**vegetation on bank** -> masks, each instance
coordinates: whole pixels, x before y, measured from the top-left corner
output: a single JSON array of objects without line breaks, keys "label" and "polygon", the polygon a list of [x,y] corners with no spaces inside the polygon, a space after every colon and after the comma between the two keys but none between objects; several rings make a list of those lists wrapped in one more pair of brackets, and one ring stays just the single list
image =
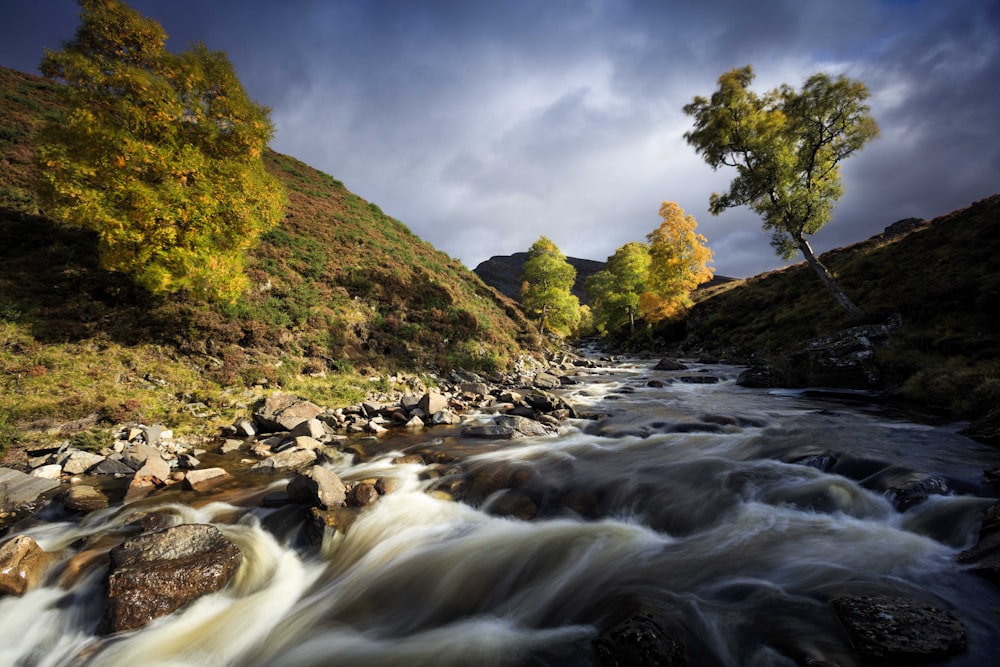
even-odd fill
[{"label": "vegetation on bank", "polygon": [[[885,322],[895,313],[902,315],[902,325],[886,347],[877,350],[875,360],[885,389],[903,398],[959,418],[975,418],[1000,405],[1000,293],[1000,271],[996,270],[1000,249],[1000,193],[929,222],[910,221],[857,244],[825,253],[821,258],[846,292],[854,297],[860,310],[857,320],[835,306],[828,292],[816,289],[816,277],[805,262],[772,272],[694,292],[696,303],[683,322],[666,324],[655,331],[656,339],[667,349],[681,349],[693,354],[705,353],[740,361],[781,360],[786,353],[808,340],[859,324]],[[633,341],[632,346],[648,346],[649,338]]]}]

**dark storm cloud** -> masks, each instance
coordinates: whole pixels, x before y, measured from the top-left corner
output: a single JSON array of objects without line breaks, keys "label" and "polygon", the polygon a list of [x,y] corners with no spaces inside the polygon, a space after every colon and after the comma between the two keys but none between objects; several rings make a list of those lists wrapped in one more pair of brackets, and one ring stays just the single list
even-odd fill
[{"label": "dark storm cloud", "polygon": [[[736,209],[714,219],[707,212],[709,193],[725,189],[733,174],[709,169],[681,138],[691,121],[680,110],[694,95],[711,93],[722,71],[752,63],[760,92],[785,82],[796,86],[818,69],[866,81],[883,136],[844,165],[845,194],[831,223],[815,238],[819,250],[860,241],[900,217],[938,215],[999,190],[1000,143],[995,132],[999,104],[998,1],[895,0],[666,2],[661,0],[358,1],[134,0],[132,6],[163,24],[176,51],[197,40],[228,53],[251,96],[271,107],[278,132],[273,146],[331,174],[411,227],[419,235],[473,267],[488,256],[525,250],[541,234],[551,237],[568,255],[600,259],[654,229],[661,200],[674,200],[696,217],[715,252],[717,272],[742,277],[780,265],[754,213]],[[33,72],[43,51],[73,37],[78,9],[70,0],[5,0],[0,63]]]}]

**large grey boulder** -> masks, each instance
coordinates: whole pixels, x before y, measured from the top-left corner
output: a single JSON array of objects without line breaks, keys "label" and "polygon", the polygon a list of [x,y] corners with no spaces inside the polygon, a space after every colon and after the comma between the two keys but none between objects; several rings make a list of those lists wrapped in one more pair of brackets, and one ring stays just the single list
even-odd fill
[{"label": "large grey boulder", "polygon": [[34,513],[46,504],[61,486],[59,481],[32,476],[11,468],[0,468],[0,530],[4,530],[21,519]]},{"label": "large grey boulder", "polygon": [[424,394],[420,400],[418,406],[424,415],[432,415],[448,408],[448,399],[440,393],[431,391]]},{"label": "large grey boulder", "polygon": [[111,565],[108,579],[106,612],[98,628],[101,635],[138,629],[155,619],[171,613],[197,598],[223,588],[230,579],[242,561],[241,550],[214,526],[205,524],[184,524],[156,532],[143,534],[126,541],[111,551]]},{"label": "large grey boulder", "polygon": [[274,393],[267,397],[264,403],[254,414],[255,421],[262,432],[291,431],[301,423],[317,417],[324,410],[315,404],[290,394],[284,393]]}]

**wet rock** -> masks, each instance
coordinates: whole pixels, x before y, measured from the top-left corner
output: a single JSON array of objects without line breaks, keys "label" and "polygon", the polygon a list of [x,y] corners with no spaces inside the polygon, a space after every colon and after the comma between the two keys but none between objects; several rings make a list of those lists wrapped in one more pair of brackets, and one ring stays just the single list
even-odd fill
[{"label": "wet rock", "polygon": [[350,507],[365,507],[371,505],[378,499],[379,495],[374,485],[363,482],[359,482],[353,486],[347,496],[347,502]]},{"label": "wet rock", "polygon": [[108,579],[106,612],[97,631],[102,635],[141,628],[154,619],[167,615],[205,594],[219,590],[225,586],[242,561],[242,552],[214,526],[202,524],[185,524],[131,538],[111,551],[111,566]]},{"label": "wet rock", "polygon": [[36,585],[49,562],[47,555],[36,542],[33,538],[21,535],[7,541],[0,548],[0,596],[5,595],[21,596],[28,590]]},{"label": "wet rock", "polygon": [[983,576],[997,584],[1000,584],[1000,501],[991,506],[985,511],[977,543],[975,546],[959,554],[958,561],[963,564],[970,566],[971,571]]},{"label": "wet rock", "polygon": [[329,510],[324,510],[317,508],[311,508],[309,516],[309,520],[306,525],[307,530],[310,534],[311,540],[315,543],[321,542],[324,532],[329,529],[345,535],[351,525],[357,517],[357,509],[340,508]]},{"label": "wet rock", "polygon": [[655,371],[683,371],[689,368],[683,363],[675,359],[667,358],[663,358],[651,369]]},{"label": "wet rock", "polygon": [[649,380],[646,385],[647,387],[654,388],[662,388],[666,385],[664,382],[657,380]]},{"label": "wet rock", "polygon": [[0,530],[4,530],[24,517],[29,516],[43,507],[61,486],[60,481],[31,476],[20,471],[8,468],[0,468]]},{"label": "wet rock", "polygon": [[235,422],[233,426],[233,431],[235,435],[241,438],[252,437],[256,435],[256,429],[251,421],[246,419],[242,419]]},{"label": "wet rock", "polygon": [[949,487],[947,480],[938,476],[932,476],[913,479],[893,486],[885,490],[884,494],[897,509],[902,512],[924,501],[931,495],[953,495],[953,491]]},{"label": "wet rock", "polygon": [[502,428],[510,428],[514,430],[516,434],[525,437],[535,437],[548,435],[546,428],[538,421],[519,416],[511,415],[502,415],[495,418],[495,423]]},{"label": "wet rock", "polygon": [[831,603],[846,631],[855,651],[867,658],[898,663],[910,663],[940,660],[963,651],[966,646],[966,632],[961,622],[946,612],[922,601],[907,598],[887,596],[846,596],[834,599]]},{"label": "wet rock", "polygon": [[395,465],[415,464],[420,465],[424,465],[425,463],[424,458],[419,454],[410,454],[396,457],[394,457],[390,462]]},{"label": "wet rock", "polygon": [[969,426],[961,431],[962,434],[970,438],[989,444],[996,445],[1000,445],[1000,405],[994,407],[985,414],[973,419]]},{"label": "wet rock", "polygon": [[62,502],[68,509],[81,512],[89,512],[101,509],[107,508],[109,504],[109,499],[105,494],[95,487],[85,484],[77,484],[70,487],[63,496]]},{"label": "wet rock", "polygon": [[829,336],[813,339],[791,354],[788,359],[789,365],[800,379],[800,386],[837,387],[844,388],[879,388],[881,380],[875,361],[875,351],[886,344],[902,324],[902,317],[897,314],[889,318],[885,323],[858,326],[839,331]]},{"label": "wet rock", "polygon": [[450,410],[444,409],[446,410],[441,410],[435,413],[431,416],[431,425],[453,425],[461,423],[461,418],[455,413]]},{"label": "wet rock", "polygon": [[676,378],[677,381],[686,384],[715,384],[721,382],[720,377],[709,375],[688,375],[686,376],[681,376]]},{"label": "wet rock", "polygon": [[683,667],[686,663],[685,652],[683,643],[667,635],[659,625],[648,615],[636,615],[605,631],[592,641],[593,648],[601,665],[605,667],[648,666],[669,667]]},{"label": "wet rock", "polygon": [[742,371],[739,375],[736,382],[739,386],[750,388],[780,388],[801,386],[798,382],[788,374],[771,365],[757,365]]},{"label": "wet rock", "polygon": [[319,406],[290,394],[282,393],[274,393],[267,397],[263,405],[254,414],[254,419],[257,425],[262,432],[290,431],[303,422],[316,417],[324,411]]},{"label": "wet rock", "polygon": [[256,464],[250,468],[252,471],[275,472],[293,470],[313,464],[317,460],[317,455],[314,449],[291,448],[278,453]]},{"label": "wet rock", "polygon": [[306,471],[294,475],[287,485],[286,491],[289,498],[294,502],[309,506],[319,507],[323,509],[331,509],[344,506],[347,500],[347,488],[340,478],[333,471],[318,465],[314,465]]},{"label": "wet rock", "polygon": [[203,469],[191,470],[185,475],[185,485],[190,489],[197,492],[202,492],[210,490],[228,482],[235,478],[224,469],[219,467]]}]

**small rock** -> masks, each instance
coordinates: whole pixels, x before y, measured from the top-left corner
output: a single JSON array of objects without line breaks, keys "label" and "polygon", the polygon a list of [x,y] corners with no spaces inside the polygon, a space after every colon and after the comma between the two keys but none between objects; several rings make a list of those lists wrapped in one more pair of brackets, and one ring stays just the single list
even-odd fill
[{"label": "small rock", "polygon": [[243,440],[231,439],[226,439],[220,447],[219,449],[219,453],[226,454],[236,451],[242,448],[244,444]]},{"label": "small rock", "polygon": [[134,475],[135,469],[131,467],[119,458],[114,458],[118,456],[117,454],[106,458],[95,466],[89,470],[89,474],[98,475],[113,475],[117,476]]},{"label": "small rock", "polygon": [[559,377],[549,373],[541,372],[535,375],[532,381],[532,385],[539,389],[548,390],[559,388],[562,385]]},{"label": "small rock", "polygon": [[304,421],[291,430],[290,435],[293,437],[303,436],[318,440],[326,436],[326,431],[323,422],[315,418]]},{"label": "small rock", "polygon": [[60,479],[62,472],[62,466],[58,464],[50,464],[41,466],[32,470],[30,474],[33,477],[52,480],[56,480]]},{"label": "small rock", "polygon": [[352,487],[347,497],[348,506],[356,507],[365,507],[372,504],[377,500],[379,495],[374,485],[363,482],[359,482]]},{"label": "small rock", "polygon": [[689,368],[683,363],[675,359],[667,358],[663,358],[654,366],[652,370],[659,371],[683,371]]},{"label": "small rock", "polygon": [[447,408],[448,404],[447,399],[441,394],[437,392],[427,392],[421,398],[418,407],[425,415],[431,415]]},{"label": "small rock", "polygon": [[207,491],[234,479],[225,469],[217,467],[195,470],[190,470],[185,476],[185,483],[187,487],[194,491],[199,492]]},{"label": "small rock", "polygon": [[64,495],[62,499],[63,504],[69,509],[81,512],[89,512],[101,509],[107,508],[109,504],[108,497],[98,489],[92,486],[84,484],[78,484],[70,487]]},{"label": "small rock", "polygon": [[424,428],[425,426],[424,422],[418,416],[414,416],[405,423],[405,428]]},{"label": "small rock", "polygon": [[253,423],[246,419],[241,419],[234,423],[233,428],[235,434],[240,438],[252,437],[256,435],[256,430],[253,425]]}]

